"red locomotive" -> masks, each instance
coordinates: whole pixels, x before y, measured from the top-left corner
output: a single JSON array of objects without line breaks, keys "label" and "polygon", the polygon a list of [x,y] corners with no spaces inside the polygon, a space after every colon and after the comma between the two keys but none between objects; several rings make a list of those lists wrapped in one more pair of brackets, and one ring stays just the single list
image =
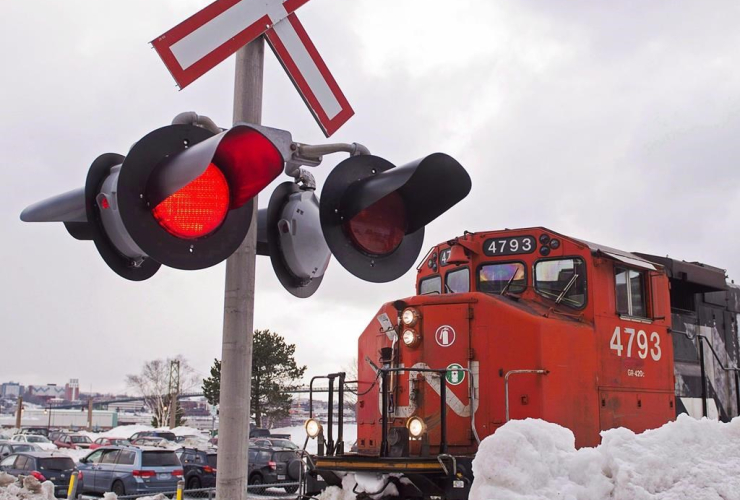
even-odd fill
[{"label": "red locomotive", "polygon": [[[320,435],[319,454],[313,457],[309,485],[315,490],[319,477],[329,484],[340,484],[337,471],[398,473],[390,476],[404,497],[466,498],[472,479],[471,462],[480,441],[511,419],[540,418],[572,429],[578,447],[599,445],[601,430],[623,426],[638,432],[661,426],[682,411],[726,420],[738,414],[740,399],[737,368],[740,289],[727,283],[723,269],[643,254],[630,253],[561,235],[543,227],[468,234],[433,247],[419,265],[416,296],[384,304],[359,338],[358,362],[357,453],[343,453],[341,407],[336,435],[331,416],[324,431],[316,421],[308,421],[309,435]],[[346,383],[344,373],[328,375],[332,389],[337,379],[340,407]]]}]

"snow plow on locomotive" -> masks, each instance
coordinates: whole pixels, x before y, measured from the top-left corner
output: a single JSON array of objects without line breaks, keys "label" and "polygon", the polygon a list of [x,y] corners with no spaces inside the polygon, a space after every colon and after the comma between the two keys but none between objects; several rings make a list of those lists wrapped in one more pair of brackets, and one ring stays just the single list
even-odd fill
[{"label": "snow plow on locomotive", "polygon": [[[681,412],[727,420],[739,414],[740,394],[738,335],[740,288],[727,283],[724,270],[701,264],[623,251],[571,238],[540,227],[467,234],[431,248],[417,269],[417,295],[384,304],[359,338],[358,353],[357,452],[345,453],[342,432],[342,401],[347,382],[343,373],[330,374],[329,418],[324,427],[312,417],[305,426],[310,437],[319,439],[319,452],[309,460],[308,493],[327,485],[341,485],[341,472],[384,472],[403,498],[466,498],[472,482],[472,461],[481,440],[512,419],[539,418],[572,429],[578,447],[598,445],[601,431],[622,426],[638,432],[661,426]],[[339,406],[336,423],[331,416]]]}]

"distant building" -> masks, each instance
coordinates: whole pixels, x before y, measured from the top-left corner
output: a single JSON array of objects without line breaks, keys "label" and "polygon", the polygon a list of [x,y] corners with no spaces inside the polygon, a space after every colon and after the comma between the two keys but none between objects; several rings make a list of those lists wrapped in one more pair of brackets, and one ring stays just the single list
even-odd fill
[{"label": "distant building", "polygon": [[70,379],[68,383],[66,384],[65,389],[65,399],[69,401],[78,401],[80,393],[79,388],[79,379]]},{"label": "distant building", "polygon": [[17,398],[23,394],[23,387],[19,383],[10,381],[12,382],[1,383],[0,388],[0,397],[7,398]]},{"label": "distant building", "polygon": [[46,385],[34,385],[28,386],[28,395],[45,400],[58,399],[65,399],[65,387],[59,386],[55,384],[48,384]]}]

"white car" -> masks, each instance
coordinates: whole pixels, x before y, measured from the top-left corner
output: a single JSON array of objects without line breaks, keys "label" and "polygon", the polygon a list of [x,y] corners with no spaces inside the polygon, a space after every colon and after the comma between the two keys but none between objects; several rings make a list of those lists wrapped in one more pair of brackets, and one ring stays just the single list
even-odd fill
[{"label": "white car", "polygon": [[34,444],[43,450],[48,451],[59,449],[49,439],[44,436],[39,435],[25,434],[15,434],[11,439],[12,441],[26,443],[30,443]]}]

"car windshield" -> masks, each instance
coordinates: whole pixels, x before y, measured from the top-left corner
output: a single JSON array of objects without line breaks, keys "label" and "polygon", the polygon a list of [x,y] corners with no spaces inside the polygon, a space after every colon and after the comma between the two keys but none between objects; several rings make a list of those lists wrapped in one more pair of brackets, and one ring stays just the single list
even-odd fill
[{"label": "car windshield", "polygon": [[22,444],[20,445],[16,445],[12,447],[12,448],[14,452],[18,452],[33,451],[34,447],[31,445],[26,444]]},{"label": "car windshield", "polygon": [[72,443],[90,443],[92,442],[90,438],[86,436],[73,436],[70,438]]},{"label": "car windshield", "polygon": [[72,459],[67,457],[55,457],[53,458],[43,458],[39,459],[39,470],[62,470],[64,471],[76,468]]},{"label": "car windshield", "polygon": [[298,449],[297,445],[291,441],[286,439],[276,439],[271,441],[273,446],[277,447],[293,449]]},{"label": "car windshield", "polygon": [[49,441],[46,437],[35,435],[28,435],[26,438],[27,441],[33,443],[48,443]]},{"label": "car windshield", "polygon": [[174,452],[170,451],[144,451],[142,455],[142,466],[148,466],[152,467],[163,466],[179,466],[180,464],[179,460]]}]

